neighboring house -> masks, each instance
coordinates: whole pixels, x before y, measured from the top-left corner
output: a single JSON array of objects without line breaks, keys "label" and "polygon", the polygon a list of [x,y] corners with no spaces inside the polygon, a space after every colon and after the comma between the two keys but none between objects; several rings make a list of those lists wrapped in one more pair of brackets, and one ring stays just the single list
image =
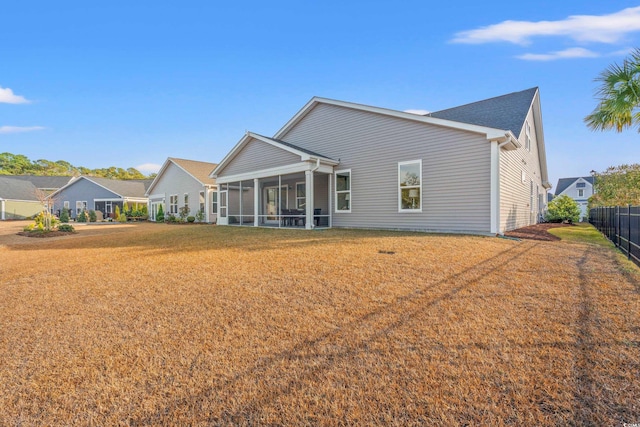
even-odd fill
[{"label": "neighboring house", "polygon": [[589,176],[587,177],[563,178],[559,179],[556,187],[555,196],[566,195],[575,200],[578,204],[581,210],[581,220],[588,220],[588,200],[594,193],[594,177]]},{"label": "neighboring house", "polygon": [[65,206],[70,210],[70,217],[75,218],[84,210],[100,211],[105,218],[114,216],[116,206],[122,209],[124,204],[147,204],[148,200],[145,193],[152,180],[118,180],[105,178],[81,176],[72,181],[49,196],[53,200],[52,207],[54,213],[58,215]]},{"label": "neighboring house", "polygon": [[[257,226],[287,226],[304,224],[307,229],[317,226],[391,229],[494,234],[536,223],[546,206],[546,193],[549,188],[538,87],[442,111],[421,115],[340,101],[314,97],[271,138],[248,131],[210,175],[217,180],[219,196],[218,225],[237,224]],[[289,214],[296,209],[294,218]]]},{"label": "neighboring house", "polygon": [[17,180],[12,177],[6,176],[0,176],[0,220],[19,219],[25,219],[30,218],[43,211],[44,206],[38,199],[37,194],[37,189],[31,182],[22,180]]},{"label": "neighboring house", "polygon": [[149,200],[149,215],[151,220],[155,220],[160,205],[162,205],[165,216],[171,214],[178,216],[181,208],[187,206],[190,215],[194,216],[200,211],[204,211],[204,222],[216,222],[217,210],[217,191],[215,179],[209,177],[209,175],[217,165],[212,163],[174,158],[169,157],[165,162],[147,190],[146,195]]},{"label": "neighboring house", "polygon": [[16,179],[27,181],[31,182],[34,186],[43,192],[47,195],[52,193],[65,186],[75,179],[77,177],[69,176],[50,176],[28,175],[12,175],[11,178]]}]

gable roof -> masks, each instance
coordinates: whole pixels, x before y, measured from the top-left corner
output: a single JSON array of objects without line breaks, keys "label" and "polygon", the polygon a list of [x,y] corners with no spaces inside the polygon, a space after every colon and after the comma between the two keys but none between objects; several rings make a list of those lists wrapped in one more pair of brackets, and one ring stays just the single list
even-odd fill
[{"label": "gable roof", "polygon": [[333,159],[284,141],[272,138],[266,137],[262,135],[247,131],[243,137],[225,157],[210,174],[210,176],[216,176],[252,139],[255,139],[266,143],[273,146],[300,156],[302,161],[318,160],[328,164],[335,165],[339,164],[339,162]]},{"label": "gable roof", "polygon": [[427,116],[501,129],[509,130],[517,137],[519,136],[538,89],[539,88],[535,87],[529,89],[479,101],[460,106],[434,112],[427,114]]},{"label": "gable roof", "polygon": [[594,184],[594,176],[588,176],[586,177],[561,178],[560,177],[556,188],[555,195],[559,195],[564,191],[576,181],[582,179],[588,182],[593,186]]},{"label": "gable roof", "polygon": [[31,182],[35,187],[44,190],[52,190],[62,188],[75,178],[72,176],[50,176],[28,175],[11,175],[10,178]]},{"label": "gable roof", "polygon": [[120,180],[98,177],[81,176],[65,186],[59,189],[49,196],[52,197],[65,189],[74,185],[82,180],[86,180],[106,189],[123,198],[146,198],[145,192],[153,180],[148,179],[144,180]]},{"label": "gable roof", "polygon": [[26,180],[19,180],[8,177],[0,176],[0,199],[9,200],[14,200],[37,201],[36,193],[37,189],[32,183]]},{"label": "gable roof", "polygon": [[161,179],[169,165],[173,164],[182,170],[204,186],[214,186],[217,182],[209,176],[218,164],[192,160],[168,157],[160,169],[152,182],[147,188],[146,194],[149,195],[152,190]]}]

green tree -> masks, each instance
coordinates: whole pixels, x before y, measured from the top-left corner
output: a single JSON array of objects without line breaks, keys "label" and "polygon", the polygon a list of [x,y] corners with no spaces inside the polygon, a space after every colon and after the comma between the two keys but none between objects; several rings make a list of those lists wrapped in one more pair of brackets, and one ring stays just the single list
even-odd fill
[{"label": "green tree", "polygon": [[640,133],[640,49],[636,49],[623,61],[622,65],[614,64],[601,73],[596,81],[602,83],[596,93],[599,103],[594,111],[584,119],[587,126],[593,130],[607,130],[614,129],[621,133],[624,129],[636,127]]},{"label": "green tree", "polygon": [[595,174],[595,193],[589,200],[589,207],[608,206],[620,206],[629,204],[636,205],[640,205],[640,164],[622,165],[610,167],[603,172]]},{"label": "green tree", "polygon": [[553,199],[548,205],[548,209],[546,219],[551,222],[558,221],[574,223],[579,221],[581,211],[576,201],[566,195],[562,195]]},{"label": "green tree", "polygon": [[60,222],[64,223],[68,223],[70,218],[69,217],[69,209],[65,207],[64,207],[61,212],[60,217]]},{"label": "green tree", "polygon": [[162,204],[161,203],[158,207],[158,210],[156,214],[156,222],[164,222],[165,216],[164,218],[164,213]]}]

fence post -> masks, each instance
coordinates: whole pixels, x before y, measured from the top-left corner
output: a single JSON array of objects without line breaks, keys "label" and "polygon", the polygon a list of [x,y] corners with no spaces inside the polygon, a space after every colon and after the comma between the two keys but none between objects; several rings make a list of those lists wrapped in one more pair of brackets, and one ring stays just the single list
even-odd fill
[{"label": "fence post", "polygon": [[631,204],[629,204],[628,207],[628,259],[631,259],[631,211]]}]

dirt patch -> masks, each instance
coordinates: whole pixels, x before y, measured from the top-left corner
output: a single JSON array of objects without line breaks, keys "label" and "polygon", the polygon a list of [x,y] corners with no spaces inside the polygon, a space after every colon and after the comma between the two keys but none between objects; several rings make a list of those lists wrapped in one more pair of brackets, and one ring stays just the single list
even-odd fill
[{"label": "dirt patch", "polygon": [[561,239],[548,232],[549,229],[563,227],[572,227],[572,224],[552,223],[540,223],[510,231],[505,233],[505,236],[531,240],[546,241],[557,241]]}]

